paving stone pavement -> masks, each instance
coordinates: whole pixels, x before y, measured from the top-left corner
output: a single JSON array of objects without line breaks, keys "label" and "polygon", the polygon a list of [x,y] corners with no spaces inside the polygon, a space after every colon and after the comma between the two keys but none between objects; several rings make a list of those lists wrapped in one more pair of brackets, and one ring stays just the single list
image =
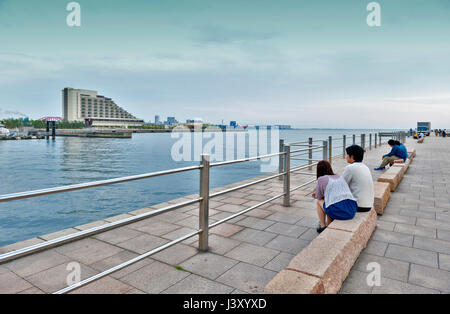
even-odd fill
[{"label": "paving stone pavement", "polygon": [[[407,146],[416,148],[417,155],[396,191],[391,194],[391,198],[386,208],[383,216],[379,216],[377,228],[367,246],[360,256],[342,287],[340,293],[450,293],[450,160],[450,139],[432,136],[426,138],[424,144],[417,144],[412,139],[408,139]],[[367,265],[372,262],[379,263],[381,272],[381,286],[369,287],[366,282],[368,272]]]},{"label": "paving stone pavement", "polygon": [[[257,293],[305,247],[317,236],[315,229],[318,223],[314,201],[310,195],[314,186],[310,185],[291,193],[292,207],[283,207],[281,199],[271,202],[215,228],[210,231],[210,251],[198,252],[198,236],[194,237],[74,291],[74,293],[185,293],[193,294],[210,293]],[[424,145],[418,148],[418,156],[389,205],[385,215],[380,219],[378,229],[345,284],[342,292],[383,292],[384,285],[389,287],[384,291],[389,292],[407,291],[430,292],[448,291],[448,274],[450,267],[450,233],[449,204],[445,175],[441,169],[436,169],[430,161],[436,162],[448,172],[449,167],[445,165],[444,152],[439,144],[427,139]],[[67,286],[67,279],[71,272],[70,263],[75,262],[81,266],[81,280],[117,265],[193,231],[198,228],[198,205],[191,205],[179,209],[55,248],[0,265],[0,293],[52,293]],[[217,221],[278,194],[282,191],[282,181],[274,179],[217,197],[211,200],[210,222]],[[189,197],[160,204],[82,226],[78,226],[9,246],[0,249],[0,253],[41,242],[60,236],[153,210],[193,197]],[[365,263],[373,259],[388,269],[383,277],[382,286],[376,289],[369,289],[365,283]],[[367,150],[366,162],[373,169],[380,161],[380,156],[390,150],[386,144],[380,148]],[[340,174],[347,163],[342,157],[337,157],[333,162],[334,170]],[[292,177],[291,188],[307,181],[312,177],[298,174]],[[429,147],[436,151],[428,154],[425,148]],[[374,172],[374,180],[380,174]]]}]

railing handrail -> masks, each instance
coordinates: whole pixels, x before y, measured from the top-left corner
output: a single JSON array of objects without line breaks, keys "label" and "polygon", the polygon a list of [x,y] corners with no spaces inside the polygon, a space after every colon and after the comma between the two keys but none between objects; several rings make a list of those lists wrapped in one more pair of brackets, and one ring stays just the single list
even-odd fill
[{"label": "railing handrail", "polygon": [[[48,249],[52,247],[93,235],[115,228],[119,227],[169,211],[202,201],[201,197],[175,204],[140,215],[127,218],[111,223],[81,231],[17,250],[8,253],[0,254],[0,264],[26,255]],[[179,168],[149,173],[96,181],[82,183],[37,190],[8,194],[4,195],[0,195],[0,203],[22,199],[37,197],[52,194],[68,192],[77,190],[128,182],[160,176],[195,170],[201,170],[203,166],[199,165]],[[276,156],[285,155],[285,152],[275,153],[241,159],[215,163],[211,163],[208,167],[215,167],[230,164],[263,159]],[[230,192],[237,190],[278,177],[285,175],[285,172],[244,184],[230,189],[207,195],[211,198]]]},{"label": "railing handrail", "polygon": [[164,213],[186,206],[199,202],[202,198],[195,198],[187,201],[171,205],[145,213],[138,215],[126,218],[113,222],[84,230],[40,243],[27,247],[6,253],[0,255],[0,263],[2,263],[33,253],[51,248],[56,246],[100,233],[136,222],[145,219]]},{"label": "railing handrail", "polygon": [[192,166],[161,171],[136,175],[96,181],[56,187],[44,189],[22,192],[3,195],[0,195],[0,203],[5,202],[22,199],[41,196],[51,194],[60,193],[90,188],[121,183],[145,179],[165,175],[172,174],[194,170],[201,169],[201,166],[197,165],[198,166]]},{"label": "railing handrail", "polygon": [[[299,171],[307,168],[311,169],[318,164],[320,159],[313,159],[312,152],[322,147],[323,159],[331,161],[342,154],[333,155],[333,148],[344,148],[344,158],[345,156],[345,148],[346,134],[339,138],[329,138],[325,140],[315,140],[311,139],[307,142],[297,142],[285,145],[284,141],[280,141],[280,152],[241,159],[213,163],[209,163],[209,155],[202,155],[202,161],[200,165],[186,167],[143,174],[57,187],[4,195],[0,195],[0,202],[4,202],[40,196],[120,183],[144,179],[194,170],[200,170],[201,179],[199,197],[174,204],[142,214],[120,220],[104,225],[92,228],[0,255],[0,263],[69,242],[145,219],[195,203],[200,202],[200,210],[199,214],[200,224],[199,229],[172,241],[123,263],[84,280],[78,283],[55,292],[57,294],[69,292],[82,286],[112,273],[194,236],[199,234],[199,246],[201,250],[207,250],[209,229],[279,198],[283,197],[283,206],[290,206],[290,193],[315,182],[316,178],[303,183],[293,188],[290,187],[290,173],[297,173],[303,175],[313,175],[315,173]],[[233,214],[212,224],[209,224],[209,199],[224,194],[278,177],[284,177],[283,192],[248,208]],[[278,173],[237,186],[213,193],[209,192],[210,179],[209,169],[213,167],[264,159],[279,156],[283,164]],[[308,164],[290,167],[291,154],[305,151],[309,151],[309,159],[292,158],[292,160],[307,160]],[[337,140],[343,140],[343,146],[335,146],[331,144]],[[307,148],[291,150],[291,146],[307,146]],[[365,145],[365,134],[361,134],[361,142]],[[401,134],[392,132],[392,135],[400,138]],[[322,145],[313,145],[312,143],[322,141]],[[371,148],[371,134],[369,135],[369,147]],[[378,132],[380,143],[383,135]],[[293,157],[304,155],[299,153]]]},{"label": "railing handrail", "polygon": [[210,164],[210,167],[215,167],[220,166],[233,164],[251,161],[269,158],[272,157],[283,155],[286,154],[283,152],[278,152],[280,153],[275,153],[258,156],[244,158],[240,159],[225,161],[213,163]]}]

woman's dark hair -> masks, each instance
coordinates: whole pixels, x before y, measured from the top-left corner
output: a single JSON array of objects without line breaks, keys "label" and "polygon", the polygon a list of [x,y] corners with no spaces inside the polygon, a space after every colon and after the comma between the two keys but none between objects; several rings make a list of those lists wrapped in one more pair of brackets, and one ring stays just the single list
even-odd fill
[{"label": "woman's dark hair", "polygon": [[328,161],[324,160],[322,161],[320,161],[317,165],[317,178],[319,178],[325,175],[334,175],[331,164]]},{"label": "woman's dark hair", "polygon": [[397,145],[395,143],[395,140],[391,139],[388,141],[388,144],[391,146]]},{"label": "woman's dark hair", "polygon": [[398,141],[394,141],[394,144],[398,146],[402,144]]},{"label": "woman's dark hair", "polygon": [[363,160],[364,154],[364,150],[361,146],[357,145],[352,145],[346,148],[346,152],[348,156],[352,156],[355,162],[362,162]]}]

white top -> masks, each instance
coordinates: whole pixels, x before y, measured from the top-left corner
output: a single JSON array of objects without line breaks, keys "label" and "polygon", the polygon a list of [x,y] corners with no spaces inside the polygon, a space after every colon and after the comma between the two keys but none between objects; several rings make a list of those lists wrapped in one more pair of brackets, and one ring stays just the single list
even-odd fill
[{"label": "white top", "polygon": [[374,204],[374,186],[372,176],[370,171],[368,167],[364,164],[360,162],[354,162],[346,167],[342,176],[347,183],[352,193],[358,204],[358,207],[365,208],[372,208]]},{"label": "white top", "polygon": [[326,187],[324,198],[326,207],[328,207],[332,205],[340,202],[344,200],[355,200],[353,197],[351,192],[345,180],[339,176],[336,180],[330,176],[328,178],[328,183]]}]

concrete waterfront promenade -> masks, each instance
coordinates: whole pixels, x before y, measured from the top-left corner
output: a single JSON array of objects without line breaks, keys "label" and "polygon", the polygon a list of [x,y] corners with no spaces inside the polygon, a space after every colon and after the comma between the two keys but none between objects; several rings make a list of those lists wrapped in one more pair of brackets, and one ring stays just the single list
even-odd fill
[{"label": "concrete waterfront promenade", "polygon": [[[408,141],[408,148],[413,147],[417,149],[417,156],[395,192],[393,192],[383,215],[378,217],[377,228],[368,244],[367,248],[363,251],[343,285],[340,292],[347,293],[450,293],[450,143],[450,139],[432,136],[426,137],[423,144],[410,144],[412,140]],[[367,272],[366,265],[371,262],[378,262],[381,267],[381,286],[370,287],[366,284]]]},{"label": "concrete waterfront promenade", "polygon": [[[262,206],[215,228],[210,231],[210,252],[199,253],[197,237],[176,245],[75,291],[81,293],[258,293],[304,248],[317,236],[315,229],[317,222],[315,204],[310,195],[313,184],[291,193],[292,207],[283,207],[281,198]],[[448,285],[450,281],[448,261],[450,251],[449,192],[444,176],[449,175],[450,163],[446,158],[450,148],[441,144],[446,139],[430,137],[420,146],[411,140],[407,140],[407,146],[417,148],[417,156],[397,190],[393,193],[383,216],[379,217],[377,230],[341,289],[341,293],[386,292],[449,292]],[[190,232],[198,228],[198,205],[190,205],[180,209],[22,258],[0,265],[0,293],[52,293],[67,286],[66,279],[70,272],[67,267],[72,261],[81,264],[81,279],[89,277]],[[210,201],[210,223],[219,220],[282,192],[282,182],[276,178],[250,187],[215,198]],[[122,218],[163,207],[168,204],[154,206],[94,223],[65,230],[0,249],[0,253],[19,248]],[[372,261],[381,263],[382,287],[370,288],[366,283],[365,265]],[[390,150],[386,144],[380,148],[367,151],[366,162],[371,169],[379,164],[381,155]],[[292,175],[292,186],[308,181],[311,177],[303,175]],[[334,158],[334,170],[340,173],[346,164],[343,158]],[[374,173],[375,180],[382,173]]]}]

